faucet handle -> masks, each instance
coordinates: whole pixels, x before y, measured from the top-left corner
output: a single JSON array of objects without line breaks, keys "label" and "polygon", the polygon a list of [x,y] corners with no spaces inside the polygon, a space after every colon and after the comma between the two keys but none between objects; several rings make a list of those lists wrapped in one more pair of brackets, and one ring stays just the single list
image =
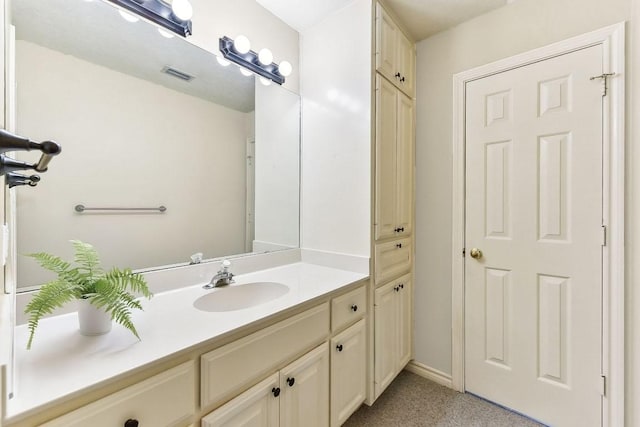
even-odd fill
[{"label": "faucet handle", "polygon": [[230,261],[225,259],[226,260],[223,260],[221,264],[222,270],[223,271],[227,272],[230,266],[231,266],[231,262]]}]

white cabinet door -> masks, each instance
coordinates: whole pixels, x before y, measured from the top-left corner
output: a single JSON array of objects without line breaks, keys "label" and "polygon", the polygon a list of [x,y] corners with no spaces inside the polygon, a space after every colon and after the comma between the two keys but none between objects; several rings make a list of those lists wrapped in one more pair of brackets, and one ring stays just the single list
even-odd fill
[{"label": "white cabinet door", "polygon": [[412,289],[410,275],[406,275],[399,279],[396,286],[400,289],[398,293],[398,321],[400,329],[398,332],[399,341],[398,350],[398,362],[397,369],[398,373],[403,369],[411,359],[412,353],[413,320],[412,311]]},{"label": "white cabinet door", "polygon": [[402,32],[397,31],[397,63],[398,71],[400,75],[399,80],[399,86],[403,92],[412,97],[414,96],[415,84],[415,51],[413,42],[406,37]]},{"label": "white cabinet door", "polygon": [[377,4],[376,19],[376,70],[390,81],[390,82],[412,98],[414,96],[415,84],[415,50],[414,43],[402,32],[398,26],[380,4]]},{"label": "white cabinet door", "polygon": [[366,336],[365,319],[361,320],[333,338],[331,344],[331,427],[341,426],[359,407],[364,402],[366,395]]},{"label": "white cabinet door", "polygon": [[376,76],[376,130],[375,191],[376,195],[375,212],[375,239],[377,240],[395,236],[396,227],[396,137],[397,115],[397,99],[398,91],[393,85],[383,78]]},{"label": "white cabinet door", "polygon": [[285,427],[325,427],[329,425],[329,358],[328,343],[325,343],[289,365],[280,371],[280,387],[282,391],[280,398],[280,426]]},{"label": "white cabinet door", "polygon": [[399,327],[397,314],[398,306],[397,302],[398,300],[395,282],[391,282],[375,290],[375,299],[374,314],[375,320],[374,367],[375,397],[377,398],[386,388],[396,376],[398,347],[399,343],[398,332]]},{"label": "white cabinet door", "polygon": [[238,396],[214,411],[202,419],[202,427],[219,427],[223,426],[236,427],[277,427],[279,424],[279,400],[276,395],[280,394],[280,382],[278,372]]},{"label": "white cabinet door", "polygon": [[376,75],[376,111],[375,194],[376,198],[375,207],[375,239],[379,240],[396,236],[410,235],[413,218],[414,143],[414,103],[412,99],[404,95],[384,78]]},{"label": "white cabinet door", "polygon": [[398,30],[395,23],[380,4],[378,4],[376,15],[376,70],[391,80],[395,80],[398,72],[396,47]]},{"label": "white cabinet door", "polygon": [[374,311],[375,311],[374,358],[375,392],[375,399],[379,396],[408,363],[411,358],[412,350],[412,296],[411,275],[407,274],[376,289]]},{"label": "white cabinet door", "polygon": [[408,235],[412,233],[413,211],[414,149],[414,104],[413,100],[402,94],[398,94],[397,101],[396,153],[397,176],[396,181],[396,198],[397,208],[395,224],[396,224],[396,232],[398,236]]}]

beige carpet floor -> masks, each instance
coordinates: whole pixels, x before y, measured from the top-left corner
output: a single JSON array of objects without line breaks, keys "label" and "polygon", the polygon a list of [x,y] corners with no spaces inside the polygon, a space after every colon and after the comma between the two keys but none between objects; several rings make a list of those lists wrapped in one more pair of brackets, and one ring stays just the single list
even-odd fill
[{"label": "beige carpet floor", "polygon": [[543,425],[469,394],[462,394],[411,373],[403,371],[371,407],[364,405],[345,423],[343,427],[357,427],[361,426],[372,427],[424,427],[428,426],[449,427],[538,427]]}]

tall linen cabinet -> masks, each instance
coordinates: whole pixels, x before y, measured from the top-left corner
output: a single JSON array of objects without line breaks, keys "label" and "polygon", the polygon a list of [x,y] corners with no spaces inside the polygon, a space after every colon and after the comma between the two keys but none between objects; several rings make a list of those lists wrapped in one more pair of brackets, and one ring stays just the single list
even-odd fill
[{"label": "tall linen cabinet", "polygon": [[381,3],[377,3],[375,18],[375,79],[374,136],[373,223],[373,275],[374,289],[372,293],[373,305],[373,386],[370,392],[370,401],[376,400],[413,357],[413,250],[415,142],[415,45]]}]

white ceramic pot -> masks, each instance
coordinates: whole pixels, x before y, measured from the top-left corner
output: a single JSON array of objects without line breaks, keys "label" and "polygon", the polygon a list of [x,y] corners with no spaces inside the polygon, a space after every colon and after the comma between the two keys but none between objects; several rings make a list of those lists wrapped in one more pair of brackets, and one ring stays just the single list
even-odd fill
[{"label": "white ceramic pot", "polygon": [[78,314],[80,334],[87,336],[92,336],[106,334],[112,329],[112,322],[111,315],[100,308],[98,308],[91,304],[88,299],[78,299]]}]

